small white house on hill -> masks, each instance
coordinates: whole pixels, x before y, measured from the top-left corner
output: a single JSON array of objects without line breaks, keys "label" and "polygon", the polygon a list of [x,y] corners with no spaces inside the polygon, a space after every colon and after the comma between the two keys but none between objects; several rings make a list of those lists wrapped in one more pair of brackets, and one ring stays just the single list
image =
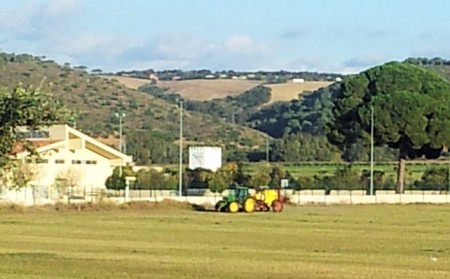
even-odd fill
[{"label": "small white house on hill", "polygon": [[305,79],[301,78],[293,78],[292,81],[292,83],[305,83]]},{"label": "small white house on hill", "polygon": [[[30,157],[29,152],[24,150],[20,143],[16,148],[15,153],[15,157],[23,162],[23,166],[28,166],[33,169],[33,179],[28,184],[34,186],[34,190],[38,192],[39,198],[53,199],[54,195],[58,195],[58,185],[62,183],[69,185],[74,192],[79,193],[84,193],[88,191],[93,191],[101,189],[105,189],[105,181],[112,173],[114,168],[118,166],[125,166],[133,164],[132,157],[125,154],[92,138],[81,132],[67,125],[55,125],[50,127],[42,129],[36,132],[25,132],[26,140],[32,143],[36,148],[36,152],[40,157]],[[15,191],[8,190],[4,185],[0,195],[2,199],[20,200],[24,198]]]}]

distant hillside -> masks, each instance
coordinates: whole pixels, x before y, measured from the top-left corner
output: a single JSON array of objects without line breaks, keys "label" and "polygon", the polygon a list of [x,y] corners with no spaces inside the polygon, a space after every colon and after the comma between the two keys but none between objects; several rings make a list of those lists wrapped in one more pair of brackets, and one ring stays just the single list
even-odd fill
[{"label": "distant hillside", "polygon": [[[125,135],[140,131],[146,132],[146,136],[156,137],[165,141],[174,141],[178,139],[179,123],[179,107],[175,104],[171,104],[159,98],[128,88],[117,81],[86,73],[84,66],[72,67],[69,63],[61,66],[53,62],[28,55],[17,55],[0,53],[0,86],[11,90],[20,83],[28,87],[35,87],[42,86],[43,90],[52,93],[72,110],[77,111],[79,119],[74,119],[74,123],[85,132],[93,136],[115,134],[117,137],[118,127],[118,119],[113,115],[117,112],[123,112],[127,114],[123,121]],[[221,119],[195,112],[186,111],[184,115],[184,137],[188,140],[211,144],[221,144],[228,146],[252,147],[261,143],[264,138],[263,134],[248,128],[227,123]]]},{"label": "distant hillside", "polygon": [[[51,61],[41,61],[37,59],[27,59],[29,60],[9,61],[3,66],[0,72],[0,84],[10,89],[21,83],[25,86],[34,87],[42,86],[43,90],[51,93],[65,104],[78,113],[79,118],[74,120],[84,131],[95,135],[108,134],[116,130],[117,121],[114,117],[114,112],[127,112],[127,117],[124,122],[124,126],[141,129],[150,124],[142,115],[151,113],[160,118],[165,117],[167,111],[176,111],[176,107],[170,106],[163,101],[127,88],[115,81],[109,80],[89,74],[84,71],[72,69],[69,65],[60,66]],[[154,128],[162,128],[162,126],[152,122]]]},{"label": "distant hillside", "polygon": [[[159,81],[153,83],[153,85],[162,89],[167,93],[175,93],[186,99],[196,101],[209,101],[215,99],[221,99],[229,97],[235,97],[250,89],[262,84],[262,81],[234,79],[196,79],[192,80]],[[294,83],[292,80],[284,83],[266,84],[265,86],[271,89],[271,97],[267,104],[269,104],[280,101],[290,101],[298,98],[300,93],[314,91],[320,88],[326,87],[333,83],[332,81],[307,81],[300,83]],[[136,78],[119,76],[103,76],[109,79],[117,80],[120,83],[130,88],[137,89],[143,86],[152,84],[149,79]]]},{"label": "distant hillside", "polygon": [[[175,93],[186,99],[201,101],[224,98],[228,96],[236,96],[241,94],[245,91],[250,89],[262,83],[258,81],[244,80],[218,79],[211,80],[205,79],[197,79],[195,80],[157,81],[154,85],[171,93]],[[109,79],[113,79],[130,88],[137,89],[142,86],[151,84],[150,79],[144,79],[119,76],[103,76]]]}]

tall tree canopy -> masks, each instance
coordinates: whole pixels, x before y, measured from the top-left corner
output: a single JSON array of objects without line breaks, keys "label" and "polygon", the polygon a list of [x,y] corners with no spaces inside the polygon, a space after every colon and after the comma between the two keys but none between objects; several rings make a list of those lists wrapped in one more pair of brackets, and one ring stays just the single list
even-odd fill
[{"label": "tall tree canopy", "polygon": [[450,84],[438,75],[416,66],[396,62],[392,62],[368,70],[357,75],[346,78],[342,83],[339,91],[333,96],[335,105],[333,113],[336,120],[330,124],[328,136],[331,141],[340,146],[347,146],[356,143],[359,139],[369,143],[371,122],[371,107],[373,108],[375,117],[374,124],[374,141],[376,145],[386,144],[399,150],[399,160],[397,186],[397,193],[403,193],[404,186],[405,159],[418,157],[435,158],[439,156],[444,146],[448,146],[450,139]]},{"label": "tall tree canopy", "polygon": [[298,99],[287,102],[278,102],[263,108],[252,115],[248,120],[248,126],[264,132],[275,138],[280,138],[301,133],[305,133],[313,135],[324,135],[325,123],[331,121],[331,112],[333,105],[331,97],[338,88],[338,84],[335,83],[327,87],[319,89],[311,93],[304,93],[300,94]]},{"label": "tall tree canopy", "polygon": [[70,117],[70,113],[57,101],[49,94],[41,92],[40,89],[27,89],[20,86],[11,91],[4,89],[0,89],[0,167],[4,167],[10,161],[10,157],[14,144],[19,140],[21,140],[16,128],[19,127],[26,127],[33,130],[37,130],[41,126],[49,125],[57,123],[64,123]]}]

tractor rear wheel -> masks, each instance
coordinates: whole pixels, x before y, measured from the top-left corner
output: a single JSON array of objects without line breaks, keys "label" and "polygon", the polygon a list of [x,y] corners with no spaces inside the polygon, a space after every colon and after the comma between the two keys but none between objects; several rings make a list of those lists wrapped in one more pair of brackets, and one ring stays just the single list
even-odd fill
[{"label": "tractor rear wheel", "polygon": [[247,198],[244,202],[243,207],[245,212],[250,213],[254,211],[255,209],[255,200],[252,198]]},{"label": "tractor rear wheel", "polygon": [[239,211],[239,204],[235,201],[231,202],[228,205],[228,211],[231,213],[235,213]]},{"label": "tractor rear wheel", "polygon": [[274,200],[276,201],[273,201],[272,206],[273,211],[276,212],[281,212],[283,209],[283,203],[278,200]]}]

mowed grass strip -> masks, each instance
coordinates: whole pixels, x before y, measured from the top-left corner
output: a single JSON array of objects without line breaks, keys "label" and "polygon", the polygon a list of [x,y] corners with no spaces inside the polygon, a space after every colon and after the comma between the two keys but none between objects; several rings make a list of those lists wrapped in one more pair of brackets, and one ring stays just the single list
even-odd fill
[{"label": "mowed grass strip", "polygon": [[450,206],[422,205],[371,205],[367,206],[315,206],[289,207],[282,213],[227,214],[170,209],[166,210],[83,211],[10,213],[4,211],[0,216],[0,278],[448,278],[450,274]]}]

